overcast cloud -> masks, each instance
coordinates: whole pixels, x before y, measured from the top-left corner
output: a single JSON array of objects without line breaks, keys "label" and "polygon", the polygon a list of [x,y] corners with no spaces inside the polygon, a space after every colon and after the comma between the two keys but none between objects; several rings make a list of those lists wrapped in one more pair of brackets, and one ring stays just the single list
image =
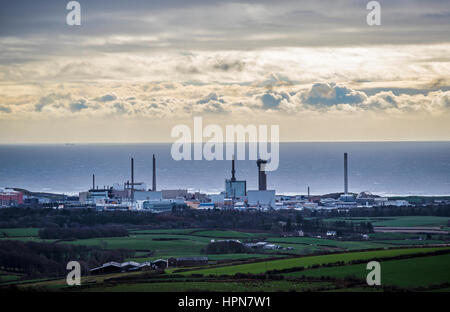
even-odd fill
[{"label": "overcast cloud", "polygon": [[[339,133],[351,139],[389,140],[394,139],[450,139],[450,3],[446,0],[418,1],[381,1],[381,26],[367,26],[367,1],[355,0],[333,1],[218,1],[213,0],[123,1],[80,0],[83,25],[70,27],[65,24],[67,1],[22,1],[2,1],[0,12],[0,142],[122,141],[126,133],[133,133],[133,141],[169,141],[170,126],[192,120],[192,116],[201,115],[216,123],[237,123],[262,122],[276,123],[289,129],[281,132],[283,140],[295,140],[304,138],[294,133],[304,131],[310,140],[334,140]],[[90,132],[84,133],[83,125],[93,125],[91,129],[108,129],[110,137]],[[53,131],[49,130],[48,120],[52,120]]]}]

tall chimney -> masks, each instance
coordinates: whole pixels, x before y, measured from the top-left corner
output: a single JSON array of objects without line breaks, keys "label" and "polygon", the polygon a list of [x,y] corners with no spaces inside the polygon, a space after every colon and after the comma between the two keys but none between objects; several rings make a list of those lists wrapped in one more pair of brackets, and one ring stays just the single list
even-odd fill
[{"label": "tall chimney", "polygon": [[93,174],[92,177],[92,188],[94,191],[95,187],[95,174]]},{"label": "tall chimney", "polygon": [[131,158],[131,200],[134,201],[134,160],[135,159]]},{"label": "tall chimney", "polygon": [[344,188],[345,194],[348,194],[348,157],[347,153],[344,153]]},{"label": "tall chimney", "polygon": [[308,197],[308,201],[310,198],[310,188],[308,185],[307,189]]},{"label": "tall chimney", "polygon": [[152,191],[156,191],[156,159],[154,153],[153,156],[153,169],[152,186]]},{"label": "tall chimney", "polygon": [[268,162],[265,160],[259,159],[257,160],[258,172],[258,180],[259,190],[267,190],[266,176],[265,169],[265,164]]},{"label": "tall chimney", "polygon": [[232,169],[231,173],[232,173],[231,181],[234,181],[232,182],[236,181],[235,174],[235,159],[233,154],[232,163]]}]

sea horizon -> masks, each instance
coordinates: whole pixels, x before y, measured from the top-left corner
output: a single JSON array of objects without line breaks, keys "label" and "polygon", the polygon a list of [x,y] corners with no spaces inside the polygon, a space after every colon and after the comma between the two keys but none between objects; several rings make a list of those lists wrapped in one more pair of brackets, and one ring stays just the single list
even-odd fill
[{"label": "sea horizon", "polygon": [[[157,158],[157,189],[184,189],[212,194],[219,193],[225,189],[225,179],[231,176],[231,161],[224,160],[206,161],[176,161],[171,158],[170,151],[171,143],[82,143],[52,144],[20,144],[10,145],[0,144],[0,160],[3,165],[0,169],[0,186],[22,188],[35,192],[48,192],[75,195],[92,187],[92,174],[95,174],[99,187],[110,186],[114,183],[122,184],[130,179],[130,158],[135,157],[135,180],[146,183],[148,189],[151,184],[151,158],[154,153]],[[349,153],[349,191],[356,193],[367,191],[380,196],[450,196],[450,141],[389,142],[280,142],[280,167],[275,171],[267,173],[268,189],[275,189],[278,195],[295,195],[306,194],[308,185],[314,195],[343,192],[343,152]],[[257,169],[255,161],[251,160],[236,161],[236,178],[246,180],[248,190],[257,189]]]}]

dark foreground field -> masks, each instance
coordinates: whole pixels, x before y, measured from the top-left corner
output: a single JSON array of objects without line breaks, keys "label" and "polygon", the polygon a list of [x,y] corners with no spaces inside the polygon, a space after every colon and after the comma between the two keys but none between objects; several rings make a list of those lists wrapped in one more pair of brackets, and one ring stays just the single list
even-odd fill
[{"label": "dark foreground field", "polygon": [[[122,237],[104,237],[64,240],[38,238],[39,228],[0,228],[0,241],[13,241],[47,243],[57,246],[77,246],[102,251],[108,256],[119,250],[126,250],[120,255],[130,255],[122,261],[144,262],[162,258],[190,256],[208,256],[208,265],[184,268],[170,267],[162,271],[144,271],[91,276],[85,272],[82,276],[82,286],[68,286],[62,273],[33,274],[0,268],[0,286],[2,290],[81,291],[96,292],[100,291],[139,292],[218,291],[232,292],[255,291],[271,292],[332,291],[450,291],[450,243],[448,235],[425,235],[394,233],[371,233],[368,239],[348,240],[327,238],[288,236],[267,231],[253,231],[214,229],[129,229],[129,235]],[[205,254],[205,249],[212,240],[224,240],[237,239],[243,242],[265,241],[284,247],[276,250],[257,249],[250,252],[213,254]],[[379,226],[435,226],[446,229],[447,217],[408,217],[372,218],[369,221]],[[373,259],[381,263],[381,286],[368,286],[366,282],[367,273],[366,264]],[[344,220],[348,222],[359,222],[358,218]],[[336,222],[334,218],[327,222]]]}]

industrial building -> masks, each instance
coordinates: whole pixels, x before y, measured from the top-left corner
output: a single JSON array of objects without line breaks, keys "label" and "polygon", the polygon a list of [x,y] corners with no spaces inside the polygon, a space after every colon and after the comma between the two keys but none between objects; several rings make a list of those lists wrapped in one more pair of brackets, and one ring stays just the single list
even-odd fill
[{"label": "industrial building", "polygon": [[162,190],[162,198],[165,199],[174,199],[182,197],[182,198],[186,198],[188,197],[188,193],[187,189],[173,189],[171,190]]},{"label": "industrial building", "polygon": [[265,170],[265,166],[267,162],[266,160],[258,159],[256,163],[258,168],[258,190],[249,190],[247,193],[247,204],[250,208],[265,209],[275,208],[275,190],[267,190],[267,179]]},{"label": "industrial building", "polygon": [[162,192],[160,191],[135,191],[134,194],[134,199],[137,201],[145,201],[143,200],[152,201],[159,201],[163,200]]},{"label": "industrial building", "polygon": [[235,160],[233,155],[232,164],[231,179],[226,179],[225,182],[225,193],[226,197],[235,199],[236,198],[240,198],[246,196],[247,192],[247,188],[246,181],[242,180],[238,181],[235,176]]},{"label": "industrial building", "polygon": [[165,200],[149,201],[145,200],[147,201],[139,201],[137,205],[138,210],[142,210],[155,213],[166,212],[170,212],[174,208],[175,204],[176,203],[170,200]]},{"label": "industrial building", "polygon": [[207,202],[205,203],[199,203],[199,206],[198,204],[197,209],[213,209],[215,208],[215,204],[211,202]]},{"label": "industrial building", "polygon": [[219,194],[212,194],[208,195],[208,197],[211,203],[212,203],[217,207],[223,207],[225,203],[225,194],[223,193]]},{"label": "industrial building", "polygon": [[235,160],[233,156],[231,167],[231,178],[225,180],[225,190],[219,194],[205,194],[198,192],[191,193],[186,189],[171,189],[156,191],[156,156],[152,157],[153,168],[152,185],[151,189],[147,189],[146,184],[142,182],[135,182],[134,169],[134,159],[131,157],[131,180],[127,181],[121,185],[116,183],[111,187],[98,188],[95,184],[95,174],[92,178],[92,187],[89,191],[79,193],[79,203],[86,205],[94,205],[99,209],[108,211],[121,210],[142,210],[156,213],[172,211],[175,206],[182,204],[192,209],[256,209],[260,210],[275,209],[293,209],[297,210],[310,209],[347,209],[361,207],[382,206],[386,205],[403,206],[409,205],[408,201],[393,201],[373,195],[368,192],[362,192],[358,195],[349,192],[349,161],[348,153],[344,152],[344,163],[343,192],[337,197],[331,197],[311,196],[308,185],[308,195],[288,196],[276,195],[275,190],[267,190],[267,175],[265,169],[268,160],[258,159],[256,163],[258,170],[258,185],[257,190],[247,190],[247,181],[236,179]]},{"label": "industrial building", "polygon": [[23,193],[9,188],[0,188],[0,207],[6,207],[17,206],[23,204]]},{"label": "industrial building", "polygon": [[149,190],[144,182],[135,182],[134,169],[134,158],[131,158],[131,180],[126,181],[123,186],[118,183],[114,183],[112,187],[104,187],[100,189],[95,183],[95,174],[92,175],[92,187],[88,192],[79,192],[79,203],[86,205],[95,205],[100,210],[118,210],[141,209],[152,211],[170,211],[173,206],[172,201],[163,201],[163,192],[159,191],[156,191],[156,158],[153,154],[152,161],[153,166],[152,179],[152,188]]},{"label": "industrial building", "polygon": [[275,208],[275,190],[249,190],[248,193],[247,200],[248,206],[252,207],[261,208]]}]

